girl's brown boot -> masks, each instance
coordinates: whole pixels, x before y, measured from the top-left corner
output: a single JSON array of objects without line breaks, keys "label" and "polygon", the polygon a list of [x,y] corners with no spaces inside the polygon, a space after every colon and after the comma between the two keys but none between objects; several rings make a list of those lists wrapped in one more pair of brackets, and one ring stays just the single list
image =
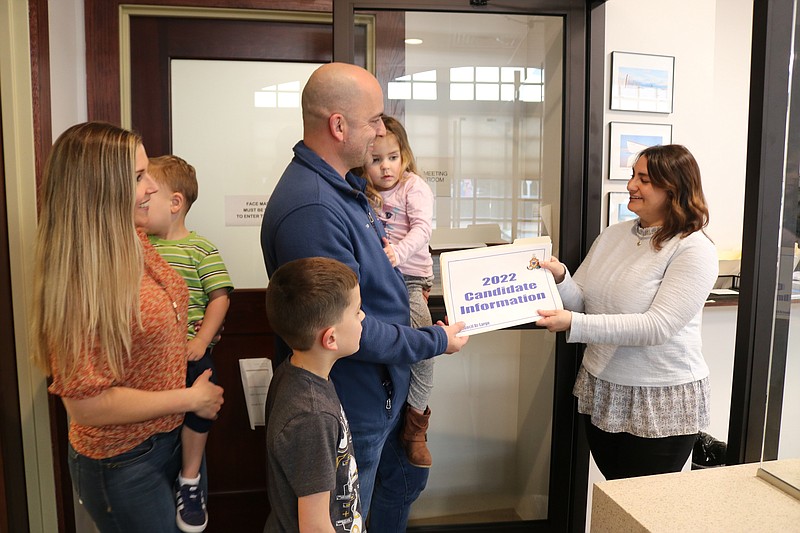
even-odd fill
[{"label": "girl's brown boot", "polygon": [[427,437],[426,433],[429,425],[429,420],[431,412],[428,406],[423,413],[419,414],[409,406],[406,406],[403,431],[401,437],[401,441],[409,461],[414,466],[424,468],[430,468],[432,464],[432,458],[426,443]]}]

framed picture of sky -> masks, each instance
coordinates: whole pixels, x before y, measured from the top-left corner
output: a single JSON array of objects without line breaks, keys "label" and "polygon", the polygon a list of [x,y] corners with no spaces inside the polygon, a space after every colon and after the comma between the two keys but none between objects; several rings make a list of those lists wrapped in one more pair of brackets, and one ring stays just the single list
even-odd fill
[{"label": "framed picture of sky", "polygon": [[631,177],[633,164],[639,152],[651,146],[670,144],[672,140],[672,124],[658,124],[611,122],[609,140],[610,147],[609,164],[609,180],[627,180]]},{"label": "framed picture of sky", "polygon": [[675,58],[671,56],[652,55],[613,51],[611,59],[611,97],[610,110],[662,113],[671,113],[673,109],[673,83]]},{"label": "framed picture of sky", "polygon": [[608,225],[616,224],[616,223],[636,218],[638,216],[627,208],[630,195],[626,192],[608,192]]}]

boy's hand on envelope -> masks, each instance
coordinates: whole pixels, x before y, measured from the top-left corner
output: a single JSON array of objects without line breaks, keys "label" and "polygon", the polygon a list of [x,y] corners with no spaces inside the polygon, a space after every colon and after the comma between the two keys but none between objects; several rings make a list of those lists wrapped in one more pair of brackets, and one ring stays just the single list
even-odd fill
[{"label": "boy's hand on envelope", "polygon": [[444,352],[446,354],[452,354],[457,352],[466,344],[469,339],[469,335],[459,336],[455,336],[463,330],[465,326],[465,322],[458,322],[453,325],[446,325],[443,321],[439,320],[436,324],[444,329],[447,335],[448,341],[447,347]]},{"label": "boy's hand on envelope", "polygon": [[561,283],[565,279],[566,271],[566,267],[561,263],[558,260],[555,256],[551,256],[549,260],[545,261],[540,261],[540,266],[550,271],[553,275],[554,279],[556,283]]},{"label": "boy's hand on envelope", "polygon": [[551,332],[558,332],[565,331],[571,327],[572,314],[571,311],[565,310],[561,310],[537,310],[537,314],[543,317],[534,323],[538,326],[544,327]]}]

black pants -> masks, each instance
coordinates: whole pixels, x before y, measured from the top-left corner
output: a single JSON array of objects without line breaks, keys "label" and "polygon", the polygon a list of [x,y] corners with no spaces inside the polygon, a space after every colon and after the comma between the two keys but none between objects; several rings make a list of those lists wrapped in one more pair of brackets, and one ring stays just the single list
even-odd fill
[{"label": "black pants", "polygon": [[672,436],[660,438],[645,438],[626,433],[608,433],[593,425],[589,415],[581,415],[584,419],[590,448],[598,468],[607,480],[658,474],[681,471],[691,452],[697,436],[696,434]]}]

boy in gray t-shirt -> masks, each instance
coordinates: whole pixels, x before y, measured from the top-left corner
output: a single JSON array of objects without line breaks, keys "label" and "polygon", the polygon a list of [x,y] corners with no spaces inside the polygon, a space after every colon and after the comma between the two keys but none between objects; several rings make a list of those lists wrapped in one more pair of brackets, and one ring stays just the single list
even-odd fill
[{"label": "boy in gray t-shirt", "polygon": [[362,509],[360,505],[358,475],[349,426],[329,374],[334,362],[359,350],[363,316],[358,278],[349,267],[333,259],[314,257],[288,262],[273,273],[267,288],[267,314],[271,327],[293,350],[292,355],[279,365],[271,382],[266,402],[267,483],[270,512],[264,529],[265,533],[303,530],[332,525],[337,532],[363,531]]}]

